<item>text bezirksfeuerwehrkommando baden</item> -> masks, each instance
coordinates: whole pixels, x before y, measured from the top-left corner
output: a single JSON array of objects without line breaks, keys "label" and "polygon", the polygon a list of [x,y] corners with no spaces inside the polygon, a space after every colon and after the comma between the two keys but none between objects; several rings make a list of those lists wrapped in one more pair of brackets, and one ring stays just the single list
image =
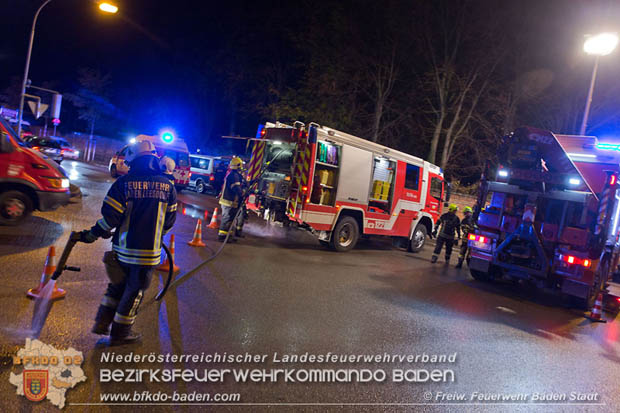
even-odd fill
[{"label": "text bezirksfeuerwehrkommando baden", "polygon": [[124,354],[118,354],[114,352],[103,352],[100,359],[102,363],[233,363],[456,363],[457,353],[447,354],[429,354],[425,353],[415,354],[341,354],[328,352],[319,354],[315,354],[307,352],[296,354],[282,354],[275,352],[271,354],[255,354],[249,353],[235,354],[223,352],[188,354],[160,353],[150,353],[140,354],[132,352]]}]

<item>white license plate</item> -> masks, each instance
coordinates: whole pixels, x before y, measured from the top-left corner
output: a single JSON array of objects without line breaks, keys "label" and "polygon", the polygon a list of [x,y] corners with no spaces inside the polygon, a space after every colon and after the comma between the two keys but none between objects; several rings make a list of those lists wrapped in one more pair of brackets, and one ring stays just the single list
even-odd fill
[{"label": "white license plate", "polygon": [[487,251],[491,249],[491,244],[478,241],[470,241],[470,242],[469,246],[473,248],[474,248]]}]

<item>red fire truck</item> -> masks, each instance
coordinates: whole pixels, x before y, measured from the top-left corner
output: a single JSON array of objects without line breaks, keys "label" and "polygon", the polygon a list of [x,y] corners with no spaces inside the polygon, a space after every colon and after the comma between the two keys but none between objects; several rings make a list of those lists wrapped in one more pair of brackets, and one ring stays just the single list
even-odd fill
[{"label": "red fire truck", "polygon": [[265,219],[307,229],[317,236],[321,243],[338,251],[347,251],[353,248],[361,235],[380,235],[393,237],[396,244],[417,252],[422,248],[440,213],[446,197],[443,174],[440,168],[421,159],[331,128],[312,123],[307,126],[297,121],[293,126],[277,123],[267,123],[254,141],[251,159],[248,166],[248,181],[258,180],[256,193],[248,198],[247,206]]},{"label": "red fire truck", "polygon": [[617,285],[612,282],[613,275],[617,271],[620,247],[619,238],[620,192],[617,191],[620,168],[620,152],[612,150],[614,145],[599,143],[595,137],[561,135],[525,126],[504,139],[499,166],[491,181],[488,169],[483,176],[474,215],[478,229],[468,237],[471,250],[470,271],[474,278],[486,281],[501,278],[528,281],[542,289],[552,290],[575,298],[580,307],[591,308],[599,292],[608,293],[608,298],[616,295]]}]

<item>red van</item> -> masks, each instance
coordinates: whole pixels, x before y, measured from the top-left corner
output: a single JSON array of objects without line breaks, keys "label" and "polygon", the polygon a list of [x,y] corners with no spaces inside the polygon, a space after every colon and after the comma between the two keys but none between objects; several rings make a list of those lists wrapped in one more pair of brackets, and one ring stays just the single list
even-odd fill
[{"label": "red van", "polygon": [[15,225],[21,222],[35,209],[42,211],[52,210],[69,202],[70,195],[69,186],[69,180],[60,167],[46,156],[26,146],[6,121],[0,117],[0,224],[9,225]]}]

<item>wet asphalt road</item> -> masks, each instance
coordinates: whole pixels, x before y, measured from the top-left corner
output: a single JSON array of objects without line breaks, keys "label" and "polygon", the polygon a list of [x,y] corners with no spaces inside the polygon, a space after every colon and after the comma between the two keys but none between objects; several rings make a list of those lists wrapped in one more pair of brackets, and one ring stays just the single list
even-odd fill
[{"label": "wet asphalt road", "polygon": [[[67,411],[193,411],[211,409],[230,411],[287,410],[406,411],[617,411],[620,400],[620,323],[609,313],[606,325],[586,322],[579,311],[563,307],[559,299],[510,285],[484,284],[471,280],[466,270],[458,271],[441,263],[430,265],[430,247],[418,255],[392,248],[387,242],[366,239],[351,253],[339,254],[324,249],[309,233],[267,226],[253,217],[246,226],[246,237],[237,244],[226,246],[221,255],[170,291],[161,305],[151,300],[162,284],[158,276],[154,278],[135,326],[145,337],[141,344],[110,349],[104,340],[88,331],[107,283],[100,257],[109,247],[108,241],[77,245],[68,263],[83,268],[79,273],[65,272],[58,283],[69,294],[54,305],[40,339],[59,348],[72,347],[85,353],[83,368],[89,380],[67,391]],[[25,290],[38,284],[48,245],[56,245],[59,256],[70,231],[88,228],[98,219],[101,201],[112,181],[103,168],[77,164],[72,178],[82,189],[84,198],[54,212],[37,213],[22,227],[0,227],[0,319],[2,330],[0,337],[0,404],[2,411],[53,411],[49,401],[34,404],[17,395],[8,380],[12,357],[25,342],[34,305],[25,298]],[[383,383],[237,383],[229,378],[223,383],[101,383],[97,378],[103,368],[159,368],[216,369],[251,368],[288,368],[383,369],[389,376]],[[175,228],[178,264],[184,273],[204,261],[219,247],[214,230],[204,229],[205,248],[188,247],[197,217],[211,212],[216,204],[212,197],[184,191],[179,197],[185,204],[185,215],[179,214]],[[159,392],[240,393],[240,403],[265,403],[274,405],[188,406],[159,405],[147,406],[101,405],[101,393],[141,391]],[[378,355],[455,354],[457,362],[438,364],[397,362],[324,364],[274,363],[273,354],[309,354]],[[266,363],[101,363],[102,354],[112,352],[119,354],[138,353],[210,354],[215,353],[268,355]],[[527,404],[453,404],[448,400],[437,400],[437,392],[470,394],[476,391],[489,394],[527,394]],[[453,369],[454,383],[394,383],[391,379],[392,369],[435,369]],[[571,392],[597,395],[592,404],[534,404],[530,398],[533,393],[571,396]],[[430,391],[432,405],[424,405]]]}]

